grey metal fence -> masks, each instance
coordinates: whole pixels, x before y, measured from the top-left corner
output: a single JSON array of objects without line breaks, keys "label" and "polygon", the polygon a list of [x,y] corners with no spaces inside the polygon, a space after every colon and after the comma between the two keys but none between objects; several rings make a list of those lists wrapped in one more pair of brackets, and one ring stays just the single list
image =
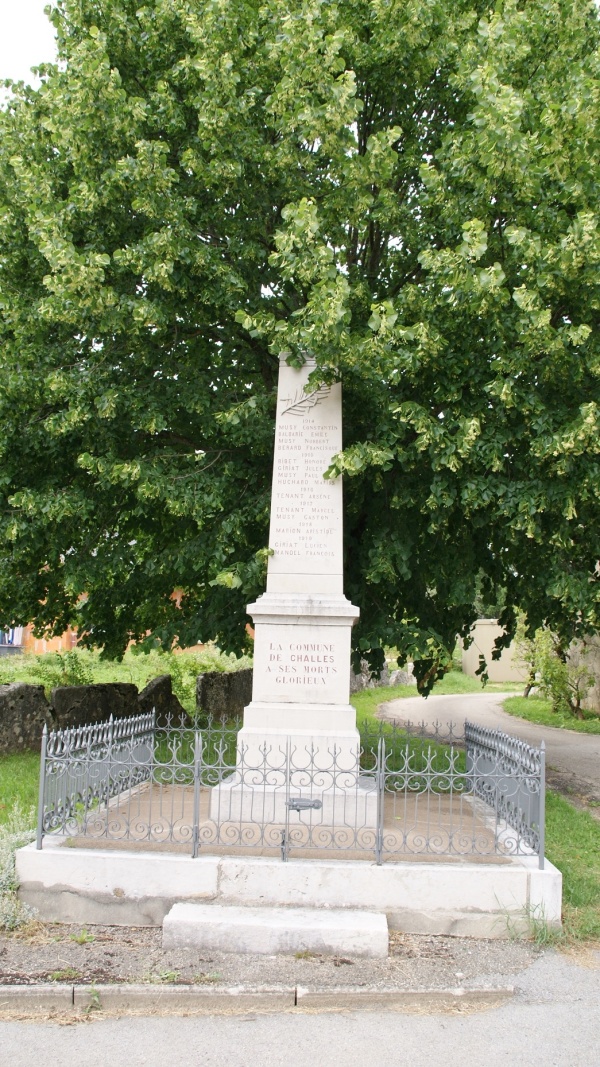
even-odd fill
[{"label": "grey metal fence", "polygon": [[242,852],[265,856],[277,849],[284,861],[290,856],[330,855],[387,862],[416,857],[496,857],[498,863],[514,854],[538,855],[543,866],[544,753],[506,735],[465,724],[465,730],[398,723],[364,727],[356,752],[333,745],[324,749],[292,743],[247,745],[239,734],[240,723],[207,722],[197,728],[181,721],[158,728],[152,715],[43,735],[37,847],[47,833],[92,843],[126,842],[128,847],[159,846],[198,854]]},{"label": "grey metal fence", "polygon": [[39,848],[44,833],[87,826],[93,813],[107,810],[111,800],[149,780],[152,772],[155,731],[155,712],[114,721],[112,716],[105,722],[51,732],[43,728],[37,840]]},{"label": "grey metal fence", "polygon": [[[500,731],[477,726],[467,721],[465,725],[466,767],[473,794],[481,799],[493,813],[498,826],[505,824],[540,857],[540,866],[543,866],[545,817],[545,745],[543,740],[539,749]],[[503,832],[510,837],[508,830]]]}]

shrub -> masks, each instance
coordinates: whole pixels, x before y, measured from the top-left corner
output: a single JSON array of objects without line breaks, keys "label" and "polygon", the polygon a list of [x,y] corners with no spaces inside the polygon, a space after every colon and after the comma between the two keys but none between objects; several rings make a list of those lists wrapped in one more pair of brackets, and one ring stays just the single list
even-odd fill
[{"label": "shrub", "polygon": [[529,676],[525,692],[526,697],[534,686],[551,701],[553,711],[562,714],[566,713],[581,720],[585,718],[581,704],[594,682],[594,678],[582,657],[577,663],[570,660],[559,638],[546,627],[538,628],[532,637],[528,635],[525,617],[521,617],[517,629],[515,646],[518,660],[527,668]]}]

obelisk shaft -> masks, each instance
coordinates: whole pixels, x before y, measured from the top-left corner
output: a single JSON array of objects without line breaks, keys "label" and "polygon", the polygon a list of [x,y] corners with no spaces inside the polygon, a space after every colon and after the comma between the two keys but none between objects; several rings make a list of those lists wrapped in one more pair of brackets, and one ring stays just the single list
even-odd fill
[{"label": "obelisk shaft", "polygon": [[267,592],[337,595],[343,594],[343,523],[341,478],[330,480],[323,477],[333,457],[342,447],[341,384],[303,391],[315,362],[309,360],[300,370],[281,364],[279,376],[269,545],[272,553],[268,565]]}]

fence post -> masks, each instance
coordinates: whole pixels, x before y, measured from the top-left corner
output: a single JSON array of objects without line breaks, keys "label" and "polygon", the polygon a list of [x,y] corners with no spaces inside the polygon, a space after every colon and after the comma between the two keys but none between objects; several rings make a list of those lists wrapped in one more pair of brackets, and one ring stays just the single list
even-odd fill
[{"label": "fence post", "polygon": [[546,760],[545,743],[542,739],[540,747],[540,786],[539,809],[539,843],[538,847],[539,857],[539,868],[544,870],[545,850],[545,801],[546,783],[545,764]]},{"label": "fence post", "polygon": [[[281,832],[281,856],[282,862],[287,862],[289,854],[289,825],[290,811],[289,807],[290,793],[291,759],[291,751],[289,737],[286,741],[285,770],[285,818],[284,827]],[[312,771],[314,776],[314,755]]]},{"label": "fence post", "polygon": [[194,738],[194,792],[193,815],[193,841],[192,858],[197,858],[199,850],[199,832],[200,810],[201,775],[202,759],[202,737],[200,729],[196,728]]},{"label": "fence post", "polygon": [[36,849],[42,849],[44,808],[46,767],[47,743],[47,725],[44,724],[42,736],[41,749],[41,757],[39,783],[36,843]]},{"label": "fence post", "polygon": [[386,757],[384,736],[380,736],[378,743],[377,758],[376,783],[377,789],[377,818],[376,837],[375,856],[377,865],[382,865],[383,839],[384,806],[385,796],[385,763]]}]

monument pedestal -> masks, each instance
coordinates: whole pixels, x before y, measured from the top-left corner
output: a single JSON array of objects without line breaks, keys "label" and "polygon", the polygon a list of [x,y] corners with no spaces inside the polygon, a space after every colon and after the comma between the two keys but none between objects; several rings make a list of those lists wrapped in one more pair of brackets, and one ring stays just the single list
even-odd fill
[{"label": "monument pedestal", "polygon": [[358,610],[343,596],[322,596],[307,594],[274,593],[269,591],[255,603],[247,606],[255,625],[255,639],[252,702],[246,709],[240,740],[258,736],[276,745],[294,737],[313,740],[314,746],[327,752],[335,743],[345,762],[355,763],[359,743],[354,709],[349,703],[351,629],[358,616]]},{"label": "monument pedestal", "polygon": [[358,775],[341,774],[339,783],[332,774],[315,772],[314,777],[306,775],[302,785],[302,776],[297,775],[301,784],[286,782],[283,772],[279,781],[274,784],[270,780],[275,775],[244,771],[237,768],[234,773],[211,791],[209,818],[220,825],[245,823],[267,827],[307,828],[309,836],[315,828],[331,828],[332,832],[344,827],[353,831],[370,830],[375,831],[377,824],[377,794],[374,781]]},{"label": "monument pedestal", "polygon": [[[359,611],[343,596],[323,596],[268,592],[248,608],[255,624],[255,646],[252,701],[244,711],[244,725],[238,736],[237,771],[212,791],[210,814],[217,821],[285,823],[292,811],[296,821],[317,825],[375,826],[377,813],[377,801],[374,785],[360,771],[360,744],[355,709],[348,703],[350,660],[350,631]],[[307,805],[303,808],[294,807],[299,800]]]}]

